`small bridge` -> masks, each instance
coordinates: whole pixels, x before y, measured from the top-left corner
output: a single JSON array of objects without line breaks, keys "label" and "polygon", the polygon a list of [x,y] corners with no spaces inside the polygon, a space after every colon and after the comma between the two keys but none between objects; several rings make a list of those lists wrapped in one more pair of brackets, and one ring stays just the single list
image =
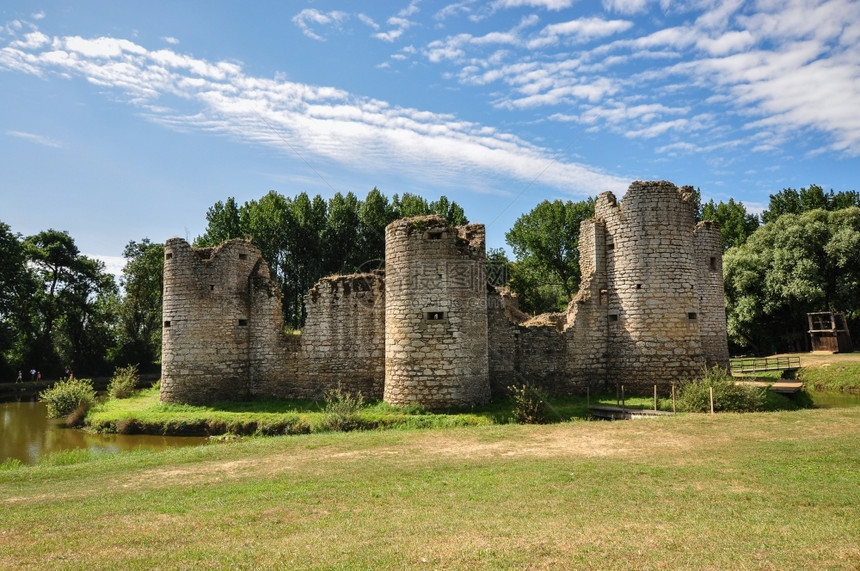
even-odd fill
[{"label": "small bridge", "polygon": [[762,372],[779,371],[797,371],[801,366],[799,356],[776,356],[778,357],[756,358],[738,358],[730,360],[730,364],[732,373],[741,373],[741,374]]},{"label": "small bridge", "polygon": [[592,417],[604,419],[615,420],[623,419],[626,420],[631,419],[650,418],[662,416],[672,416],[672,412],[633,408],[614,406],[590,406],[588,410]]}]

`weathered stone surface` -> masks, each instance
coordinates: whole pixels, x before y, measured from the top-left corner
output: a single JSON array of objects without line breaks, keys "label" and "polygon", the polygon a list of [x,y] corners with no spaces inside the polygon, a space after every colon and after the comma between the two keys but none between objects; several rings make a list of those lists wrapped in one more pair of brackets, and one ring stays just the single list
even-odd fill
[{"label": "weathered stone surface", "polygon": [[278,293],[258,250],[246,241],[233,240],[216,248],[194,249],[177,237],[165,243],[165,257],[162,401],[200,403],[258,395],[317,398],[336,385],[399,405],[418,403],[434,409],[480,404],[513,383],[536,383],[555,393],[584,392],[585,388],[608,389],[620,384],[643,391],[696,375],[707,365],[728,366],[720,233],[715,223],[694,224],[690,186],[679,189],[669,182],[633,182],[620,205],[611,193],[603,193],[595,204],[595,217],[582,223],[580,233],[581,287],[566,313],[531,318],[517,309],[515,296],[486,285],[484,227],[478,224],[452,228],[439,215],[398,220],[386,228],[386,272],[322,278],[305,296],[308,318],[301,335],[284,334]]}]

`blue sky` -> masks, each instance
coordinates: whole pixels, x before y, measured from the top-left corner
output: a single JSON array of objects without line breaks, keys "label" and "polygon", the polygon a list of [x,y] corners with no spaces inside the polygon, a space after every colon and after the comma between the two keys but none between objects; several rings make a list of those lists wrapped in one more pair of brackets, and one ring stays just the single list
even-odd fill
[{"label": "blue sky", "polygon": [[69,231],[84,254],[115,262],[129,240],[195,237],[204,231],[206,208],[232,195],[240,204],[274,190],[286,195],[354,192],[361,199],[375,186],[388,196],[409,191],[433,199],[443,194],[463,205],[470,220],[487,224],[488,247],[500,247],[515,219],[546,198],[579,200],[610,189],[620,197],[632,180],[663,179],[699,187],[705,199],[741,201],[758,213],[775,191],[817,184],[836,190],[857,189],[860,159],[860,2],[847,0],[673,1],[657,0],[335,1],[244,2],[60,1],[6,3],[0,13],[0,219],[25,236],[50,228]]}]

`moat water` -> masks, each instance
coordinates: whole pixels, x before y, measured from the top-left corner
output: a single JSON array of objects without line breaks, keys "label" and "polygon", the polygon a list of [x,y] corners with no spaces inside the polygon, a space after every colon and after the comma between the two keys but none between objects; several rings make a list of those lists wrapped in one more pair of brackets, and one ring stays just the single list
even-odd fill
[{"label": "moat water", "polygon": [[[79,449],[88,449],[95,452],[114,453],[138,449],[159,450],[182,446],[194,446],[204,444],[209,440],[204,437],[170,437],[150,435],[95,434],[82,430],[63,427],[59,421],[47,419],[45,404],[27,401],[23,402],[0,403],[0,463],[12,458],[32,466],[45,456],[56,452]],[[815,405],[822,408],[860,407],[860,393],[844,393],[810,392]]]},{"label": "moat water", "polygon": [[0,403],[0,463],[12,458],[28,465],[33,465],[46,456],[56,452],[79,449],[88,449],[95,452],[114,453],[138,449],[159,450],[173,447],[201,445],[209,441],[204,437],[170,437],[150,435],[97,434],[78,429],[67,428],[61,425],[60,421],[48,419],[45,404],[37,402]]}]

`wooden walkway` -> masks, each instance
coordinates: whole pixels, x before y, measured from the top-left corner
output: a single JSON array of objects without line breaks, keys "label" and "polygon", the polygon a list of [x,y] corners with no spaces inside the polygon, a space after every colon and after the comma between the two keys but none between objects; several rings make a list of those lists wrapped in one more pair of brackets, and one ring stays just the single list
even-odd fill
[{"label": "wooden walkway", "polygon": [[801,366],[799,356],[780,356],[778,357],[756,358],[738,358],[730,360],[730,364],[732,373],[751,373],[775,371],[797,371]]},{"label": "wooden walkway", "polygon": [[598,406],[589,406],[589,412],[593,417],[598,418],[614,420],[625,419],[623,420],[631,419],[650,418],[662,416],[672,416],[673,412],[661,411],[657,411],[649,409],[640,409],[624,407],[604,405]]}]

